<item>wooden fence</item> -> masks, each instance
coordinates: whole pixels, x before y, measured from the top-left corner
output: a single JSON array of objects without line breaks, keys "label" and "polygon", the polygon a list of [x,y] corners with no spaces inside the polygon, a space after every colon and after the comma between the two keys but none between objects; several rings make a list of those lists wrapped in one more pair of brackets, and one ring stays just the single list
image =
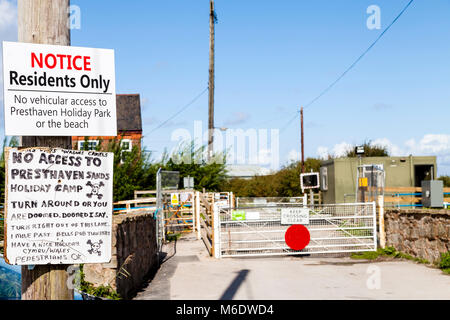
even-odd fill
[{"label": "wooden fence", "polygon": [[[385,206],[402,207],[412,207],[421,205],[422,197],[422,187],[386,187],[384,190],[384,198]],[[443,188],[444,198],[444,202],[450,202],[450,188]]]},{"label": "wooden fence", "polygon": [[204,243],[210,255],[214,257],[214,198],[214,194],[210,193],[203,193],[197,192],[198,199],[200,204],[198,208],[199,228],[200,236]]}]

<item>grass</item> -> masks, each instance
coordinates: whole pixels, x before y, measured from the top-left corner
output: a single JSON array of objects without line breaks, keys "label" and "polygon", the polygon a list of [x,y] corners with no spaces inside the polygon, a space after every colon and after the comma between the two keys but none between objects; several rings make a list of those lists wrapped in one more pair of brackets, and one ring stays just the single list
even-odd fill
[{"label": "grass", "polygon": [[[346,236],[354,236],[358,237],[363,236],[367,236],[367,229],[345,229],[345,232],[349,233],[344,235]],[[354,228],[360,228],[365,227],[367,226],[362,223],[351,223],[348,221],[346,221],[339,225],[339,228],[347,228],[351,227]]]},{"label": "grass", "polygon": [[[432,265],[428,260],[422,258],[414,257],[408,254],[401,252],[397,251],[394,247],[387,247],[385,248],[378,248],[377,251],[361,252],[352,254],[350,258],[356,259],[375,260],[382,257],[387,257],[404,259],[412,261],[423,264]],[[450,251],[442,254],[439,262],[434,264],[446,274],[450,275]]]},{"label": "grass", "polygon": [[177,240],[181,237],[182,233],[171,233],[173,234],[168,234],[166,235],[166,239],[169,243],[171,241],[175,241]]},{"label": "grass", "polygon": [[79,290],[90,295],[98,297],[105,298],[112,300],[120,300],[121,298],[119,294],[110,286],[103,286],[94,287],[92,283],[88,282],[85,280],[85,276],[83,270],[83,265],[80,265],[80,286]]},{"label": "grass", "polygon": [[351,255],[351,258],[355,259],[359,259],[374,260],[379,258],[380,257],[402,258],[405,259],[424,264],[431,264],[428,260],[411,256],[411,255],[397,251],[395,248],[391,247],[388,247],[384,248],[378,248],[377,251],[372,251],[357,253]]},{"label": "grass", "polygon": [[450,252],[446,252],[446,253],[441,254],[440,262],[439,263],[439,267],[445,274],[449,274],[450,276]]}]

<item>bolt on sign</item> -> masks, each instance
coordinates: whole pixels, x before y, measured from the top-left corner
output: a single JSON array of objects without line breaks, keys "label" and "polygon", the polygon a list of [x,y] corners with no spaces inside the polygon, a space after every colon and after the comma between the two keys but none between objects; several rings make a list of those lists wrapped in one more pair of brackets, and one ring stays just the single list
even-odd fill
[{"label": "bolt on sign", "polygon": [[117,136],[114,50],[12,42],[3,42],[3,71],[5,135],[32,136]]},{"label": "bolt on sign", "polygon": [[299,224],[304,225],[309,224],[309,220],[310,210],[309,208],[281,208],[281,224],[284,225],[288,225]]},{"label": "bolt on sign", "polygon": [[45,148],[5,148],[6,176],[5,207],[5,257],[8,264],[21,265],[100,263],[109,262],[111,258],[113,171],[113,153]]}]

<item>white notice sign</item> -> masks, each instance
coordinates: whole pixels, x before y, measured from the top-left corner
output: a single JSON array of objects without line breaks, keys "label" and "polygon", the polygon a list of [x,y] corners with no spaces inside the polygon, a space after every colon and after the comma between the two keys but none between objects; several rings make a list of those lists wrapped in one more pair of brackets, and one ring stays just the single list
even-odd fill
[{"label": "white notice sign", "polygon": [[8,263],[18,265],[97,263],[110,262],[111,256],[113,166],[113,153],[42,148],[30,148],[24,149],[6,148],[5,155],[6,162],[5,219],[5,256]]},{"label": "white notice sign", "polygon": [[35,136],[117,136],[114,50],[11,42],[3,42],[3,72],[5,135]]},{"label": "white notice sign", "polygon": [[310,209],[308,208],[282,208],[281,211],[281,224],[284,225],[300,224],[302,225],[309,224],[309,217]]}]

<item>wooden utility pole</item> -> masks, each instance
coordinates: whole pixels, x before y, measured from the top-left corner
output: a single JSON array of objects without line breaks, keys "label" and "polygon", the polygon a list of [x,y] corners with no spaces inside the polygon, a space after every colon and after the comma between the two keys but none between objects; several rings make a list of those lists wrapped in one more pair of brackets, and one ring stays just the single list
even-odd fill
[{"label": "wooden utility pole", "polygon": [[214,68],[215,68],[214,64],[215,28],[215,18],[216,20],[214,5],[214,0],[210,0],[210,39],[209,62],[209,104],[208,117],[209,115],[208,124],[208,161],[212,158],[213,153],[214,125]]},{"label": "wooden utility pole", "polygon": [[[70,46],[70,31],[68,23],[70,0],[18,0],[18,42],[63,45]],[[73,290],[67,288],[67,283],[68,275],[67,271],[68,265],[37,265],[32,268],[25,266],[22,267],[22,300],[73,300]],[[46,136],[24,136],[20,138],[22,147],[55,147],[71,149],[71,137],[59,136],[54,137]]]},{"label": "wooden utility pole", "polygon": [[305,172],[304,163],[304,133],[303,116],[303,107],[301,107],[300,110],[300,117],[301,135],[301,168],[303,174]]}]

